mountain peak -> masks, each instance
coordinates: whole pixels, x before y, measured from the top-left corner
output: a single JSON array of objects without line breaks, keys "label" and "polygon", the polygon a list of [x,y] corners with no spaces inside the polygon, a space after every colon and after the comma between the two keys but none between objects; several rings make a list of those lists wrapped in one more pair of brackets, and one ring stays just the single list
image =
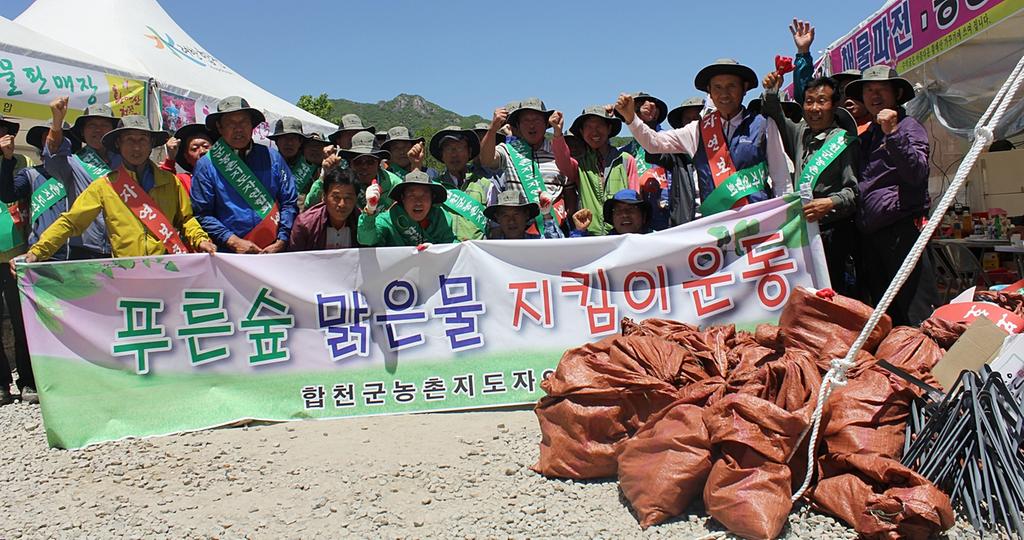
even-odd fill
[{"label": "mountain peak", "polygon": [[363,103],[342,99],[330,99],[333,106],[333,116],[340,118],[343,114],[355,113],[367,124],[375,126],[379,131],[400,125],[405,126],[417,133],[426,130],[433,131],[451,125],[471,127],[476,123],[486,121],[479,115],[463,116],[455,112],[447,110],[423,97],[415,94],[400,93],[390,100],[384,100],[373,103]]}]

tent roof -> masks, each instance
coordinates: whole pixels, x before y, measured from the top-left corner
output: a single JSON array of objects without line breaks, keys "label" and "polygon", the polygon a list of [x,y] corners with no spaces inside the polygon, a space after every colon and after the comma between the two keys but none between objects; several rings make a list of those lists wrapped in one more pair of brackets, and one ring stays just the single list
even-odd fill
[{"label": "tent roof", "polygon": [[110,62],[83,52],[3,17],[0,17],[0,34],[3,38],[0,42],[0,51],[56,62],[128,77],[145,78],[137,72],[126,71],[123,67],[117,67]]},{"label": "tent roof", "polygon": [[[270,93],[246,79],[218,60],[187,34],[163,9],[155,0],[92,0],[88,9],[69,9],[66,0],[37,0],[14,21],[30,30],[48,35],[74,50],[83,51],[89,56],[103,58],[127,71],[146,74],[155,80],[159,87],[210,104],[228,95],[242,95],[255,107],[263,110],[273,117],[292,116],[301,120],[307,130],[323,131],[334,128],[332,124]],[[103,32],[83,32],[81,28],[102,28],[107,29]]]}]

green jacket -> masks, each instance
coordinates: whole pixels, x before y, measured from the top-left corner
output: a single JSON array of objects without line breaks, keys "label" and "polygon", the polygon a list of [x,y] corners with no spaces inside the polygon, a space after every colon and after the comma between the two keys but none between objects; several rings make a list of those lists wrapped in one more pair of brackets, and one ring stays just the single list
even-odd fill
[{"label": "green jacket", "polygon": [[361,245],[385,247],[390,246],[409,246],[414,247],[424,243],[442,244],[455,242],[455,237],[449,224],[446,212],[436,205],[432,207],[427,217],[429,223],[426,230],[410,218],[401,205],[394,205],[390,210],[381,211],[374,215],[360,214],[358,224],[357,239]]},{"label": "green jacket", "polygon": [[[629,187],[627,166],[635,159],[630,154],[623,152],[613,158],[611,162],[605,169],[601,171],[596,152],[588,148],[579,165],[579,201],[580,207],[590,210],[592,214],[592,221],[587,230],[592,235],[607,235],[611,230],[611,225],[605,223],[603,216],[603,207],[605,202],[610,199],[619,191]],[[609,155],[614,155],[615,150],[611,149]]]},{"label": "green jacket", "polygon": [[[481,231],[470,221],[444,205],[450,226],[459,242],[469,240],[485,238],[485,231]],[[487,203],[487,193],[492,183],[491,179],[480,176],[470,171],[466,178],[463,190],[469,197],[486,207]],[[451,182],[452,178],[446,171],[438,178],[438,182],[448,190],[457,189],[456,185]]]}]

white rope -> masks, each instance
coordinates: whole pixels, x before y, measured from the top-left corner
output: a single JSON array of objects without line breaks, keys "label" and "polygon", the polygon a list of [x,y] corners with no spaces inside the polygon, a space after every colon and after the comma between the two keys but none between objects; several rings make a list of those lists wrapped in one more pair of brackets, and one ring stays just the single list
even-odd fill
[{"label": "white rope", "polygon": [[809,486],[814,474],[815,454],[823,407],[835,387],[846,385],[846,372],[856,364],[855,358],[903,285],[912,273],[934,232],[941,223],[941,219],[952,204],[958,191],[962,186],[982,150],[990,144],[993,138],[993,128],[997,126],[1006,110],[1024,82],[1024,57],[1022,57],[975,127],[975,140],[960,165],[952,182],[935,208],[931,216],[893,280],[844,358],[831,360],[831,367],[822,380],[815,409],[812,415],[812,426],[808,449],[808,459],[806,475],[803,483],[792,497],[794,502],[802,496]]}]

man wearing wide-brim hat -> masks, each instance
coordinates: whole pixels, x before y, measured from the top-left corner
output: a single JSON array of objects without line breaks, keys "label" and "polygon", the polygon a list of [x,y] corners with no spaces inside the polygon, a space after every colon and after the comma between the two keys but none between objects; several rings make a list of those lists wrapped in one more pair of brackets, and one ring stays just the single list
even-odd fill
[{"label": "man wearing wide-brim hat", "polygon": [[[339,157],[347,162],[354,175],[357,186],[357,197],[359,206],[363,207],[366,203],[365,194],[367,188],[376,180],[381,186],[384,194],[388,193],[393,185],[397,185],[402,179],[390,171],[382,167],[383,161],[390,158],[390,152],[377,148],[374,134],[368,131],[363,131],[356,134],[352,139],[350,149],[339,150]],[[317,179],[313,184],[306,198],[306,206],[310,207],[323,199],[323,189],[321,180]],[[381,201],[381,206],[386,209],[394,202],[385,195]],[[325,170],[331,168],[325,165]]]},{"label": "man wearing wide-brim hat", "polygon": [[[209,151],[216,138],[214,133],[203,123],[192,123],[180,127],[165,144],[166,154],[165,160],[160,165],[161,169],[174,173],[187,191],[191,190],[192,173],[198,160]],[[177,167],[181,168],[183,172],[177,172]]]},{"label": "man wearing wide-brim hat", "polygon": [[305,159],[303,148],[307,141],[307,137],[303,130],[302,121],[293,117],[285,116],[275,121],[274,130],[268,138],[274,142],[276,147],[288,165],[296,185],[296,190],[301,198],[308,192],[323,158],[318,161],[312,162]]},{"label": "man wearing wide-brim hat", "polygon": [[[415,137],[406,126],[395,126],[387,131],[387,140],[379,145],[381,149],[389,152],[390,158],[387,165],[389,170],[401,178],[414,168],[409,152],[416,148],[418,155],[422,156],[425,139],[421,137]],[[432,178],[436,176],[436,171],[426,171]],[[421,166],[421,163],[416,165]]]},{"label": "man wearing wide-brim hat", "polygon": [[[889,66],[877,65],[865,70],[861,79],[851,82],[847,87],[847,95],[862,102],[874,119],[871,127],[860,136],[861,154],[859,173],[860,202],[857,223],[862,234],[864,254],[871,254],[871,261],[863,264],[865,284],[874,302],[879,300],[908,254],[919,234],[921,222],[930,209],[928,182],[930,172],[928,135],[921,123],[908,115],[902,106],[916,95],[913,85]],[[938,301],[935,278],[926,252],[887,311],[895,325],[916,326],[929,317]]]},{"label": "man wearing wide-brim hat", "polygon": [[489,178],[479,176],[470,169],[470,164],[479,154],[480,144],[475,132],[470,129],[463,129],[457,126],[449,126],[434,134],[429,143],[429,153],[436,159],[445,164],[445,170],[436,179],[448,192],[448,197],[444,205],[449,217],[453,231],[458,241],[478,239],[484,238],[488,230],[488,222],[485,213],[488,191],[492,182]]},{"label": "man wearing wide-brim hat", "polygon": [[[121,156],[116,152],[109,151],[102,143],[102,137],[116,127],[117,120],[109,106],[98,104],[86,108],[83,115],[77,118],[66,136],[63,127],[68,111],[69,97],[57,97],[50,103],[51,113],[51,124],[41,156],[48,175],[60,181],[68,189],[66,194],[71,204],[94,181],[104,177],[112,170],[116,170],[121,165]],[[71,245],[71,259],[108,258],[112,255],[105,223],[105,217],[101,215],[83,232],[81,246]],[[82,148],[76,152],[72,151],[72,138],[82,142]]]},{"label": "man wearing wide-brim hat", "polygon": [[569,183],[577,185],[579,196],[579,207],[587,209],[595,216],[589,230],[591,235],[605,235],[611,228],[601,219],[603,204],[619,190],[638,187],[637,160],[630,153],[615,149],[610,143],[610,138],[618,134],[621,129],[621,120],[607,112],[604,106],[588,106],[573,122],[569,131],[584,142],[586,147],[582,158],[578,161],[570,156],[569,150],[562,134],[562,114],[557,112],[551,118],[555,133],[552,145],[560,171],[567,176]]},{"label": "man wearing wide-brim hat", "polygon": [[615,108],[628,122],[630,131],[648,153],[683,153],[693,157],[701,198],[700,213],[705,216],[785,193],[790,187],[787,159],[777,127],[774,122],[743,108],[743,95],[759,83],[753,70],[731,59],[719,59],[700,70],[695,78],[695,87],[700,91],[709,93],[716,108],[699,121],[674,130],[656,132],[642,122],[634,112],[634,98],[628,94],[621,94]]},{"label": "man wearing wide-brim hat", "polygon": [[[43,231],[47,228],[64,212],[70,209],[71,201],[66,195],[67,187],[58,180],[49,176],[44,166],[40,165],[15,170],[9,166],[9,161],[6,158],[0,166],[0,201],[11,203],[22,201],[28,202],[28,242],[29,247],[35,243]],[[45,124],[31,127],[26,135],[27,143],[42,152],[45,145],[45,140],[50,127]],[[55,252],[50,259],[57,260],[69,260],[71,247],[81,248],[82,240],[79,236],[70,239]],[[70,125],[65,124],[62,129],[68,133],[72,154],[80,149],[80,144],[70,131]]]},{"label": "man wearing wide-brim hat", "polygon": [[[684,169],[688,160],[687,156],[676,154],[657,154],[649,153],[634,139],[620,149],[636,158],[639,192],[648,202],[653,212],[649,224],[652,229],[660,230],[680,223],[672,218],[673,213],[680,213],[672,206],[687,206],[679,204],[673,205],[671,197],[673,181],[677,178],[688,178],[687,184],[692,184],[692,178]],[[634,110],[641,121],[657,132],[661,130],[661,125],[669,116],[667,104],[662,100],[643,92],[634,93]],[[690,206],[696,208],[692,202],[694,189],[691,185],[688,190],[689,198]],[[692,220],[692,210],[687,217],[683,217],[683,223]]]},{"label": "man wearing wide-brim hat", "polygon": [[206,116],[205,125],[219,135],[208,153],[197,162],[192,181],[191,197],[194,210],[199,221],[217,244],[234,253],[276,253],[285,250],[297,211],[296,185],[289,166],[278,151],[252,141],[253,128],[266,121],[263,113],[238,96],[230,96],[218,101],[216,112]]},{"label": "man wearing wide-brim hat", "polygon": [[418,247],[425,244],[454,243],[455,237],[441,205],[447,200],[447,192],[440,184],[433,182],[424,171],[415,170],[408,173],[404,180],[392,187],[387,195],[397,203],[387,210],[379,205],[383,187],[376,183],[367,188],[366,197],[367,201],[363,212],[359,217],[357,237],[360,244],[367,246],[409,246]]},{"label": "man wearing wide-brim hat", "polygon": [[[487,133],[481,140],[481,164],[485,167],[499,172],[488,198],[490,203],[496,201],[497,195],[508,189],[520,190],[529,202],[537,202],[540,191],[545,189],[555,202],[555,214],[560,223],[566,218],[566,208],[573,209],[576,204],[572,186],[556,164],[551,142],[545,139],[545,132],[550,126],[550,119],[555,110],[549,110],[539,98],[530,98],[510,104],[511,108],[501,107],[495,110]],[[512,130],[513,138],[495,146],[495,136],[507,121]],[[538,230],[543,227],[543,223],[537,223]]]},{"label": "man wearing wide-brim hat", "polygon": [[170,136],[165,132],[152,129],[144,116],[126,116],[120,119],[118,127],[104,135],[103,142],[105,147],[122,155],[122,165],[104,178],[92,183],[75,201],[69,210],[60,215],[42,234],[26,255],[26,263],[49,259],[69,238],[81,234],[100,212],[105,213],[114,258],[185,253],[193,250],[214,254],[216,247],[193,215],[188,195],[173,174],[159,168],[149,158],[151,151],[164,144]]},{"label": "man wearing wide-brim hat", "polygon": [[798,123],[787,117],[782,110],[779,94],[783,76],[773,71],[764,78],[763,113],[779,125],[795,169],[794,189],[798,191],[809,190],[812,199],[804,204],[803,212],[807,221],[819,223],[832,288],[845,296],[855,296],[857,291],[846,286],[845,272],[848,258],[853,254],[852,249],[859,241],[853,218],[857,210],[858,191],[859,143],[856,125],[851,115],[840,107],[840,93],[838,84],[833,78],[819,77],[806,82],[804,88],[803,117]]},{"label": "man wearing wide-brim hat", "polygon": [[364,125],[362,120],[358,115],[349,113],[342,116],[342,122],[338,129],[334,132],[327,136],[327,140],[332,144],[342,149],[350,149],[354,135],[360,132],[366,131],[372,134],[376,133],[376,127]]},{"label": "man wearing wide-brim hat", "polygon": [[705,101],[703,97],[698,96],[694,96],[684,100],[676,107],[669,111],[667,115],[667,120],[670,126],[674,129],[679,129],[692,122],[699,120],[702,112],[705,106]]},{"label": "man wearing wide-brim hat", "polygon": [[[27,156],[15,153],[15,135],[20,131],[20,124],[11,119],[0,116],[0,198],[5,203],[15,203],[0,205],[0,261],[7,262],[13,257],[24,253],[26,248],[23,220],[26,214],[20,211],[18,201],[27,201],[32,192],[30,178],[46,175],[43,166],[35,166]],[[19,371],[18,385],[22,403],[38,403],[38,396],[28,350],[17,280],[13,273],[5,270],[0,273],[0,305],[7,311],[13,332],[14,367]],[[12,403],[13,397],[9,389],[14,380],[2,338],[0,338],[0,406]],[[41,137],[30,137],[29,142],[36,142],[41,146]],[[22,189],[14,190],[15,180]]]},{"label": "man wearing wide-brim hat", "polygon": [[[526,200],[525,196],[518,190],[507,190],[500,193],[496,202],[488,206],[484,212],[486,217],[499,225],[488,234],[488,239],[499,240],[526,239],[551,239],[564,238],[564,234],[551,215],[551,199],[544,193],[541,198],[543,204],[532,203]],[[543,235],[527,232],[531,224],[538,216],[542,216],[544,224]]]}]

